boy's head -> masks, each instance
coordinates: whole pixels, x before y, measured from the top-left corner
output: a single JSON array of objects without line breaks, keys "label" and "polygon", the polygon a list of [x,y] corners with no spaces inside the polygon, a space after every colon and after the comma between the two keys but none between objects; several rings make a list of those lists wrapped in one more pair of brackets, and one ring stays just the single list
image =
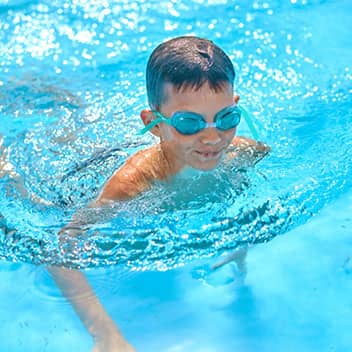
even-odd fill
[{"label": "boy's head", "polygon": [[177,37],[159,45],[152,53],[147,64],[146,77],[147,92],[149,104],[152,109],[157,110],[168,98],[165,86],[167,84],[172,85],[176,91],[181,91],[189,89],[194,90],[199,90],[206,82],[213,92],[218,92],[226,89],[229,85],[232,89],[235,76],[235,72],[231,61],[222,49],[209,40],[196,37],[184,36],[186,37]]},{"label": "boy's head", "polygon": [[239,96],[233,96],[233,85],[235,74],[233,66],[228,56],[217,46],[209,40],[193,37],[178,37],[159,45],[153,52],[148,62],[146,75],[148,99],[151,110],[143,110],[140,115],[146,127],[140,133],[148,131],[159,137],[164,151],[168,155],[169,163],[180,168],[187,166],[202,170],[210,170],[217,166],[222,159],[236,132],[236,128],[239,122],[239,116],[236,106]]}]

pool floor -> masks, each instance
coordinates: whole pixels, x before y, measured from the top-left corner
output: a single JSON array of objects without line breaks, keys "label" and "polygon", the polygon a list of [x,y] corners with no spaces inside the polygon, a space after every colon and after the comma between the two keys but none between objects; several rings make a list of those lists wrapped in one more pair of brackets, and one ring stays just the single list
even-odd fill
[{"label": "pool floor", "polygon": [[[328,351],[343,352],[352,351],[352,238],[351,234],[352,216],[352,191],[328,207],[306,224],[266,244],[256,246],[248,253],[248,275],[242,280],[230,264],[200,280],[198,273],[206,266],[213,264],[215,260],[195,262],[182,268],[167,272],[130,273],[117,267],[89,271],[88,275],[100,298],[126,336],[138,351],[182,352],[186,351],[199,352],[251,352]],[[1,262],[0,269],[0,351],[85,351],[89,351],[94,344],[70,306],[62,297],[44,268],[25,264]]]}]

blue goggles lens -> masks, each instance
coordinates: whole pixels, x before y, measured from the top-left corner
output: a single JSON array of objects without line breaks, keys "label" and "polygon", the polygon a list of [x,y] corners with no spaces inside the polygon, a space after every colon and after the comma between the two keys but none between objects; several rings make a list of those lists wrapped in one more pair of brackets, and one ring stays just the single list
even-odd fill
[{"label": "blue goggles lens", "polygon": [[227,107],[216,114],[214,119],[214,123],[207,123],[202,115],[192,112],[184,112],[180,111],[172,115],[171,120],[171,125],[180,133],[186,135],[190,135],[195,134],[206,128],[211,127],[215,127],[222,131],[226,131],[234,128],[238,126],[241,117],[241,113],[237,106],[230,106],[232,107]]},{"label": "blue goggles lens", "polygon": [[172,126],[180,133],[184,135],[190,135],[195,134],[206,128],[211,127],[215,127],[222,131],[226,131],[235,128],[239,124],[241,117],[241,111],[236,105],[232,105],[223,109],[216,114],[214,119],[214,123],[207,123],[202,115],[194,112],[182,111],[175,112],[170,118],[164,117],[161,113],[153,111],[158,118],[150,123],[147,127],[140,132],[144,133],[159,123],[162,122],[166,123]]}]

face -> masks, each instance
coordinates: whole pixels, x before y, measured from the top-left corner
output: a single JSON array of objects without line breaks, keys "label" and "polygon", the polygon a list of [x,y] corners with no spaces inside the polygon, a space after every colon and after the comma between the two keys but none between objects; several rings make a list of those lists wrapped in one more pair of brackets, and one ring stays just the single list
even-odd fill
[{"label": "face", "polygon": [[[168,153],[173,163],[180,168],[187,166],[201,170],[210,170],[214,168],[219,164],[234,136],[236,129],[234,128],[226,131],[222,131],[214,127],[206,128],[195,134],[191,135],[184,135],[179,133],[171,126],[162,122],[159,126],[159,132],[161,144]],[[226,86],[223,91],[215,93],[206,83],[198,90],[187,89],[178,93],[170,83],[165,86],[166,92],[166,102],[162,104],[159,110],[163,115],[169,117],[174,113],[178,111],[190,111],[202,114],[207,123],[212,123],[217,112],[233,104],[234,100],[232,88],[230,85]]]}]

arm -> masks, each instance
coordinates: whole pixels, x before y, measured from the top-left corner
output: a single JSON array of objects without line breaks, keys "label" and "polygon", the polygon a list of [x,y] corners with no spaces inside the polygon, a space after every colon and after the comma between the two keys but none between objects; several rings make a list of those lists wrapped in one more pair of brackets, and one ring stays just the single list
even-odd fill
[{"label": "arm", "polygon": [[[95,338],[96,342],[94,352],[130,352],[135,351],[126,341],[113,321],[99,301],[84,274],[78,271],[55,267],[49,267],[49,271],[64,295],[71,303],[83,323],[91,335]],[[127,200],[148,189],[153,181],[157,179],[165,179],[169,173],[168,163],[158,145],[138,152],[128,159],[124,165],[119,169],[115,173],[106,184],[98,198],[91,206],[96,207],[102,206],[118,200]],[[80,228],[88,222],[92,222],[92,219],[83,219],[77,214],[70,223],[61,232],[73,237],[82,231]]]},{"label": "arm", "polygon": [[[228,157],[231,159],[235,159],[238,163],[238,168],[252,166],[259,162],[263,158],[271,151],[271,148],[265,144],[258,142],[255,140],[240,136],[236,136],[233,140],[231,145],[228,151]],[[239,270],[242,275],[246,275],[246,258],[249,246],[243,246],[238,248],[224,259],[216,263],[212,267],[212,269],[215,270],[232,261],[235,261]]]},{"label": "arm", "polygon": [[[48,270],[52,276],[56,284],[71,304],[82,322],[95,341],[94,352],[132,352],[136,350],[126,341],[121,332],[104,308],[97,297],[84,274],[77,270],[73,270],[55,266],[49,266]],[[60,231],[59,235],[65,234],[69,236],[74,237],[83,231],[78,228],[83,224],[77,215],[64,229]],[[61,244],[63,240],[64,236],[61,236]]]},{"label": "arm", "polygon": [[61,290],[64,295],[70,302],[86,328],[95,340],[95,346],[93,351],[98,352],[131,352],[135,351],[131,345],[126,341],[120,331],[106,311],[95,294],[84,274],[76,270],[72,270],[58,267],[50,266],[48,270],[54,279],[57,285]]}]

